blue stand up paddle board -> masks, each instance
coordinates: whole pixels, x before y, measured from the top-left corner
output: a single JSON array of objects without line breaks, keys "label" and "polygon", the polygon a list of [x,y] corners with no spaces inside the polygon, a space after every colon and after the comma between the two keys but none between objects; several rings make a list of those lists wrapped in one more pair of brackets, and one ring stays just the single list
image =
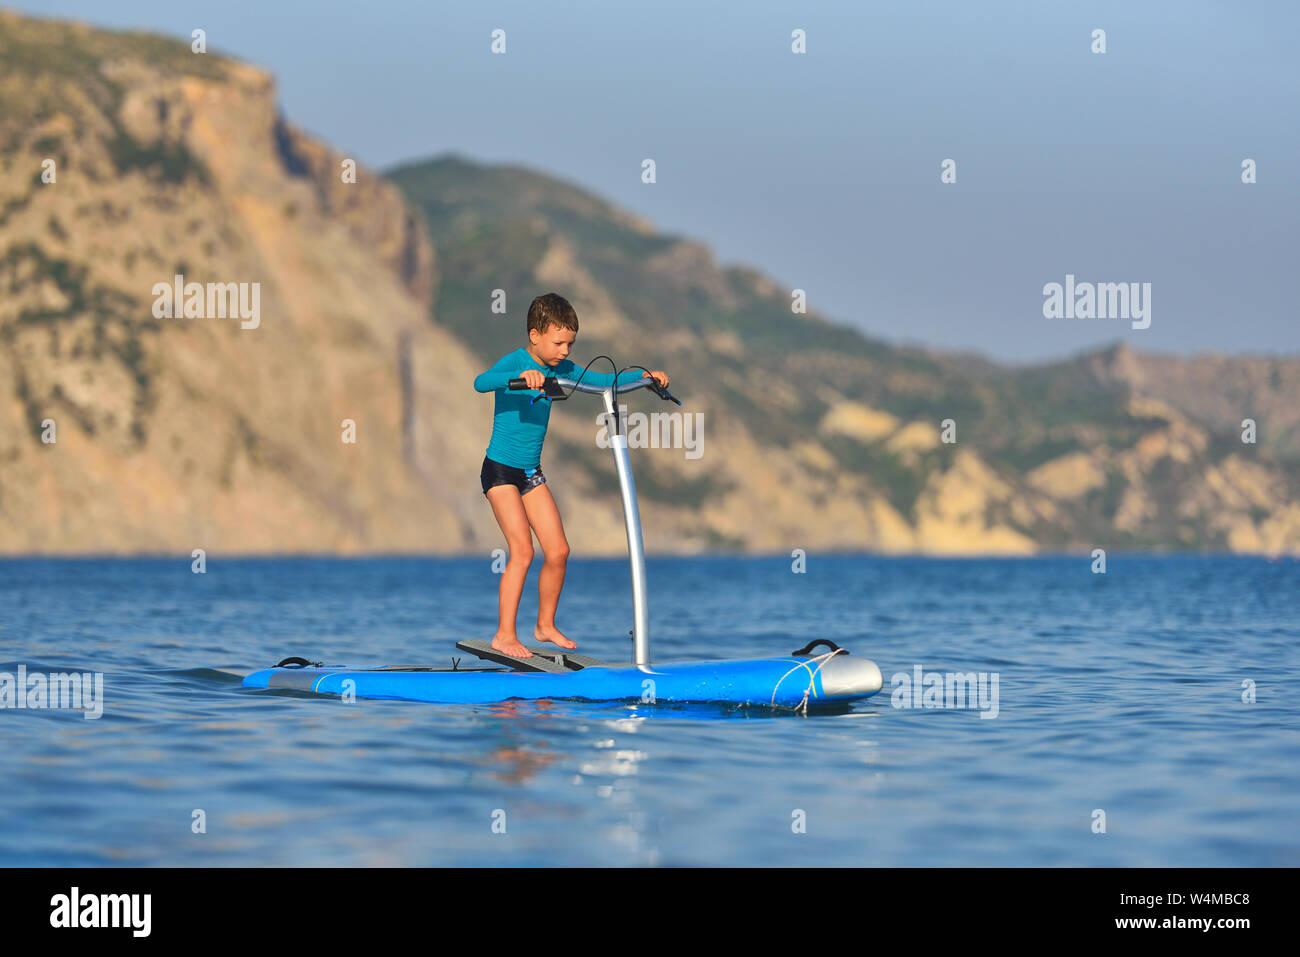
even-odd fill
[{"label": "blue stand up paddle board", "polygon": [[[603,395],[624,508],[630,560],[634,608],[634,661],[629,664],[609,664],[588,656],[555,648],[530,647],[534,657],[519,660],[495,650],[486,640],[458,641],[457,648],[502,667],[461,668],[458,661],[448,668],[413,666],[357,667],[325,665],[295,657],[244,677],[244,687],[293,690],[334,695],[444,703],[490,703],[511,700],[572,699],[592,701],[687,702],[719,702],[805,709],[810,705],[851,701],[875,694],[882,686],[881,672],[873,661],[853,656],[827,639],[816,640],[790,654],[765,658],[651,663],[649,648],[649,619],[640,518],[625,432],[621,429],[616,404],[616,394],[647,386],[665,399],[681,404],[652,378],[600,388],[569,379],[547,377],[545,394],[556,399],[568,398],[561,387]],[[509,388],[526,388],[522,379],[513,379]],[[821,644],[830,650],[813,654]]]}]

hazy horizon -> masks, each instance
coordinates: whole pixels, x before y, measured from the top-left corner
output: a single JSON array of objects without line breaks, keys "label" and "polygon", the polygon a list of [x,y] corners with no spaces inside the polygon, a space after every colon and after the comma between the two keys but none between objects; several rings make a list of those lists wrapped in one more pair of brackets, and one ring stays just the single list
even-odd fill
[{"label": "hazy horizon", "polygon": [[[736,7],[733,13],[670,2],[637,13],[586,2],[552,11],[514,2],[430,9],[409,0],[377,0],[362,7],[134,0],[105,9],[87,0],[5,3],[16,12],[165,34],[187,43],[191,29],[204,28],[209,49],[273,71],[288,120],[378,170],[454,155],[475,163],[519,165],[572,183],[672,233],[706,243],[720,264],[756,268],[782,287],[806,289],[811,310],[889,342],[1018,365],[1057,360],[1122,342],[1142,352],[1173,355],[1296,356],[1300,332],[1288,296],[1300,191],[1293,177],[1300,70],[1287,50],[1300,10],[1280,4],[1164,3],[1141,8],[1106,2],[1084,11],[1013,2],[976,10],[956,3],[888,4],[869,12],[845,3],[813,4],[788,13],[769,1]],[[1135,330],[1127,319],[1047,319],[1042,288],[1069,275],[1081,283],[1151,283],[1151,326]],[[1258,163],[1258,184],[1241,184],[1241,162]],[[940,163],[957,162],[957,183],[940,184]],[[1093,29],[1106,30],[1106,54],[1090,53]],[[790,52],[794,29],[807,31],[807,54]],[[491,33],[506,30],[507,53],[490,53]],[[641,183],[641,162],[657,162],[657,184]]]}]

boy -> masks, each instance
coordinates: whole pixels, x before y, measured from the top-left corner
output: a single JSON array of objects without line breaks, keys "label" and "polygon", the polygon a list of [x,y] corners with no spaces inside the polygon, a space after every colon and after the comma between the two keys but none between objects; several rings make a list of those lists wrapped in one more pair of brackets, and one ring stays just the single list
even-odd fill
[{"label": "boy", "polygon": [[[546,377],[564,377],[603,387],[614,383],[614,375],[577,369],[567,357],[579,329],[576,312],[568,301],[554,293],[537,297],[530,305],[527,321],[528,346],[508,354],[474,380],[476,392],[495,392],[493,430],[481,472],[482,489],[508,542],[509,558],[500,583],[498,629],[491,643],[494,649],[517,658],[533,657],[516,635],[516,612],[533,554],[531,532],[535,532],[545,556],[539,579],[539,615],[533,638],[570,650],[578,646],[555,627],[554,618],[564,578],[569,549],[558,510],[540,467],[540,454],[550,415],[550,399],[544,396],[533,403]],[[629,370],[618,375],[619,384],[651,376],[666,388],[670,379],[664,372]],[[529,388],[510,391],[508,384],[511,378],[524,378]]]}]

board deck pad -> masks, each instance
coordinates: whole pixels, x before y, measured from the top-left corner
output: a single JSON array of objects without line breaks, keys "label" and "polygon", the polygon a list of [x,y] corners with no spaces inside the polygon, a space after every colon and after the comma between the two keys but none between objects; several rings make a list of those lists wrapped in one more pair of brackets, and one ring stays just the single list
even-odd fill
[{"label": "board deck pad", "polygon": [[465,640],[456,642],[456,647],[485,660],[506,665],[517,670],[562,673],[581,670],[585,668],[605,666],[605,662],[593,657],[557,648],[544,648],[537,645],[525,645],[533,654],[533,658],[521,659],[513,657],[493,649],[489,640]]}]

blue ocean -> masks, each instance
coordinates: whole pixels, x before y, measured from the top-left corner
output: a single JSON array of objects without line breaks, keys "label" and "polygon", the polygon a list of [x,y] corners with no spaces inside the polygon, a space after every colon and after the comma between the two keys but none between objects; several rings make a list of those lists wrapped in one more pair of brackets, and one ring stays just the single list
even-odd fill
[{"label": "blue ocean", "polygon": [[[875,698],[807,716],[761,708],[551,701],[474,706],[360,700],[242,688],[238,676],[295,655],[338,664],[450,664],[456,639],[493,636],[498,582],[487,559],[209,559],[205,574],[192,574],[189,559],[0,560],[0,674],[103,673],[101,714],[39,706],[0,709],[0,865],[74,866],[386,865],[539,866],[1089,866],[1300,865],[1300,560],[1226,556],[1110,556],[1103,575],[1086,556],[961,560],[811,554],[802,573],[786,558],[649,558],[652,646],[656,660],[768,656],[826,637],[879,664],[886,686]],[[612,662],[630,660],[632,611],[627,561],[571,559],[557,623],[588,653]],[[983,675],[985,696],[963,702],[910,685],[938,688],[947,674]],[[530,636],[537,605],[535,562],[519,615],[521,635]]]}]

